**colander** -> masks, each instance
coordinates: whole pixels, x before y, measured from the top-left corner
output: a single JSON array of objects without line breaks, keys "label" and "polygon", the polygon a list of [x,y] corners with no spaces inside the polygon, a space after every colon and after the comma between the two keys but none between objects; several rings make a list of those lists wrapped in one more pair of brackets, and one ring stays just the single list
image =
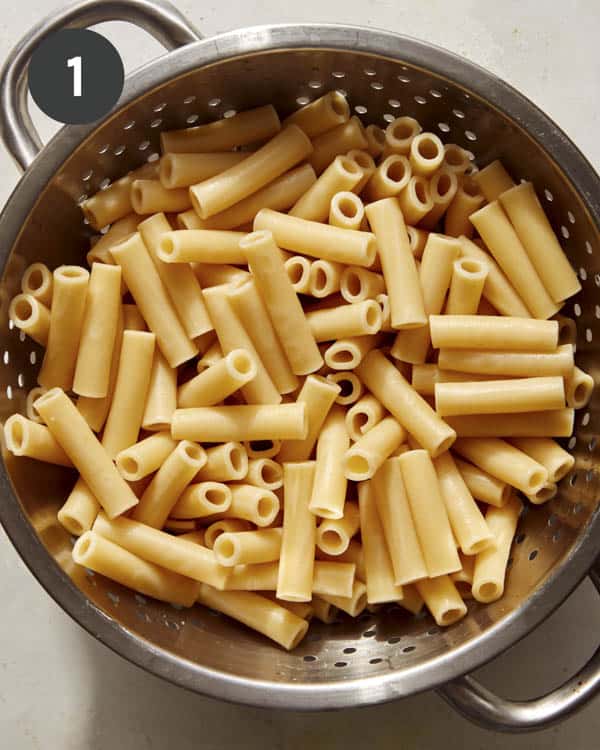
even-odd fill
[{"label": "colander", "polygon": [[[83,263],[90,233],[77,204],[111,181],[157,155],[160,131],[209,121],[246,108],[272,102],[283,115],[332,88],[345,90],[355,114],[383,126],[400,114],[415,116],[429,129],[471,150],[482,165],[499,156],[515,177],[532,180],[582,282],[582,291],[564,310],[577,321],[577,353],[581,366],[599,378],[600,304],[600,179],[564,133],[525,97],[483,69],[429,44],[389,33],[339,25],[275,25],[232,31],[204,41],[174,8],[161,0],[88,0],[49,17],[27,35],[10,55],[0,78],[0,125],[3,142],[25,173],[0,216],[0,251],[4,268],[0,291],[0,418],[23,409],[26,391],[34,385],[42,350],[8,324],[7,303],[18,291],[21,272],[30,262]],[[97,575],[90,575],[70,562],[71,538],[56,522],[56,514],[75,478],[69,471],[4,454],[1,482],[0,520],[24,561],[53,598],[88,631],[125,658],[183,687],[216,697],[271,708],[326,709],[378,703],[433,688],[467,717],[491,728],[513,731],[548,725],[580,707],[600,688],[600,650],[565,685],[540,699],[519,703],[498,697],[466,675],[513,644],[550,614],[588,572],[600,586],[600,574],[592,572],[600,541],[598,441],[600,404],[598,393],[586,409],[577,413],[575,434],[567,443],[577,462],[555,499],[523,516],[511,555],[505,596],[487,607],[472,604],[464,621],[442,631],[427,617],[412,618],[398,607],[328,626],[312,624],[305,642],[290,654],[218,614],[201,608],[185,611],[144,599]],[[43,149],[27,110],[27,66],[32,49],[52,31],[65,27],[83,27],[110,20],[129,21],[145,29],[171,52],[128,76],[119,105],[100,124],[64,127]]]}]

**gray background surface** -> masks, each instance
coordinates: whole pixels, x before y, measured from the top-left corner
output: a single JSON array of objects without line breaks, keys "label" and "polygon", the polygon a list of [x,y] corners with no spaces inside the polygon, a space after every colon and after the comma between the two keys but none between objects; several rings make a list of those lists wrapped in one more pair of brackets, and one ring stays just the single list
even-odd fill
[{"label": "gray background surface", "polygon": [[[537,750],[591,750],[600,744],[600,698],[559,727],[531,735],[512,737],[485,732],[460,719],[433,692],[376,708],[306,715],[238,707],[192,695],[162,682],[125,662],[87,635],[58,608],[28,572],[0,530],[0,746],[12,750],[162,750],[168,746],[208,750],[329,748],[421,749],[443,747],[449,750],[495,750],[502,748]],[[528,95],[564,128],[599,170],[600,166],[600,51],[600,7],[597,0],[504,0],[500,5],[494,0],[430,0],[420,3],[392,0],[329,0],[223,2],[176,0],[176,5],[207,35],[247,25],[276,22],[344,22],[383,28],[430,40],[485,66]],[[581,665],[599,643],[600,603],[586,581],[543,626],[478,675],[486,684],[513,697],[531,697],[558,684]],[[0,61],[24,32],[61,4],[56,0],[19,0],[0,16]],[[117,45],[128,71],[160,53],[159,45],[139,31],[118,23],[97,27]],[[4,203],[19,178],[16,168],[0,148],[0,204]],[[56,125],[38,113],[34,115],[45,140],[53,133]]]}]

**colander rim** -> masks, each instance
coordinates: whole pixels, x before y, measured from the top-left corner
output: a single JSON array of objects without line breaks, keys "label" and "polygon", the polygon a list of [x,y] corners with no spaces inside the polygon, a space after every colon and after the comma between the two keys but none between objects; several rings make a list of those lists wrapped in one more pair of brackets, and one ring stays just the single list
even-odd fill
[{"label": "colander rim", "polygon": [[[115,652],[148,671],[182,687],[217,698],[262,707],[313,710],[375,704],[433,688],[476,669],[518,641],[547,617],[568,595],[586,574],[596,558],[595,540],[600,538],[600,514],[597,510],[559,569],[552,572],[537,592],[506,617],[475,639],[426,663],[400,671],[363,678],[317,683],[286,684],[232,675],[189,662],[138,637],[96,607],[55,563],[48,565],[49,554],[29,523],[13,490],[3,461],[0,470],[0,490],[7,501],[0,503],[0,522],[26,565],[48,593],[75,621]],[[565,134],[549,117],[517,90],[487,70],[437,46],[399,34],[357,26],[310,24],[280,24],[255,26],[223,33],[168,53],[169,65],[164,66],[164,55],[127,76],[123,93],[114,110],[99,124],[63,127],[45,146],[15,188],[0,215],[0,261],[3,267],[24,223],[43,189],[79,145],[106,121],[152,89],[195,69],[236,57],[293,48],[312,49],[337,49],[386,57],[423,69],[450,80],[494,107],[531,135],[576,187],[597,228],[600,224],[600,179],[589,162]]]}]

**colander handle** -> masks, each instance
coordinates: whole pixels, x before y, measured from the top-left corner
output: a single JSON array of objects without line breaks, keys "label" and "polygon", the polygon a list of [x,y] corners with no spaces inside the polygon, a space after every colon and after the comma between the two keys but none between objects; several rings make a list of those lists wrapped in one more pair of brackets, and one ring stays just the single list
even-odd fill
[{"label": "colander handle", "polygon": [[122,21],[129,22],[145,30],[169,51],[199,40],[201,36],[179,11],[166,0],[84,0],[49,15],[27,33],[10,53],[0,73],[0,137],[8,151],[22,170],[26,170],[43,146],[31,119],[27,103],[27,73],[30,57],[37,45],[49,35],[63,28],[82,28],[108,21]]},{"label": "colander handle", "polygon": [[[600,648],[598,648],[581,670],[553,691],[539,698],[526,701],[514,701],[500,697],[468,675],[448,683],[438,690],[439,694],[454,708],[465,717],[487,729],[508,732],[524,732],[546,728],[564,719],[582,707],[600,691]],[[600,559],[590,572],[590,578],[600,593]]]}]

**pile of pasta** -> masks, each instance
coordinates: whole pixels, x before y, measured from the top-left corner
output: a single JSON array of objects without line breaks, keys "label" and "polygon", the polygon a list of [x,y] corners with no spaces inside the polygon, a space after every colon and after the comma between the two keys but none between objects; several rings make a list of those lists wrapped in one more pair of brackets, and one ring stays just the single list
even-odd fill
[{"label": "pile of pasta", "polygon": [[80,475],[57,518],[77,539],[72,552],[75,562],[148,596],[187,607],[198,602],[235,618],[289,649],[301,642],[312,616],[326,622],[394,602],[417,614],[425,604],[439,625],[454,624],[467,613],[466,598],[488,603],[501,598],[511,544],[524,500],[537,505],[550,499],[574,460],[555,440],[572,434],[574,411],[590,398],[593,380],[574,364],[575,325],[558,310],[580,287],[530,183],[515,184],[498,160],[478,171],[470,153],[423,130],[415,119],[401,116],[385,129],[361,124],[340,92],[331,92],[281,120],[271,105],[207,124],[161,134],[163,157],[128,174],[82,203],[86,220],[97,231],[86,258],[90,267],[30,265],[9,310],[13,323],[46,349],[37,382],[27,399],[27,416],[15,414],[4,425],[6,444],[12,453],[76,469]]}]

